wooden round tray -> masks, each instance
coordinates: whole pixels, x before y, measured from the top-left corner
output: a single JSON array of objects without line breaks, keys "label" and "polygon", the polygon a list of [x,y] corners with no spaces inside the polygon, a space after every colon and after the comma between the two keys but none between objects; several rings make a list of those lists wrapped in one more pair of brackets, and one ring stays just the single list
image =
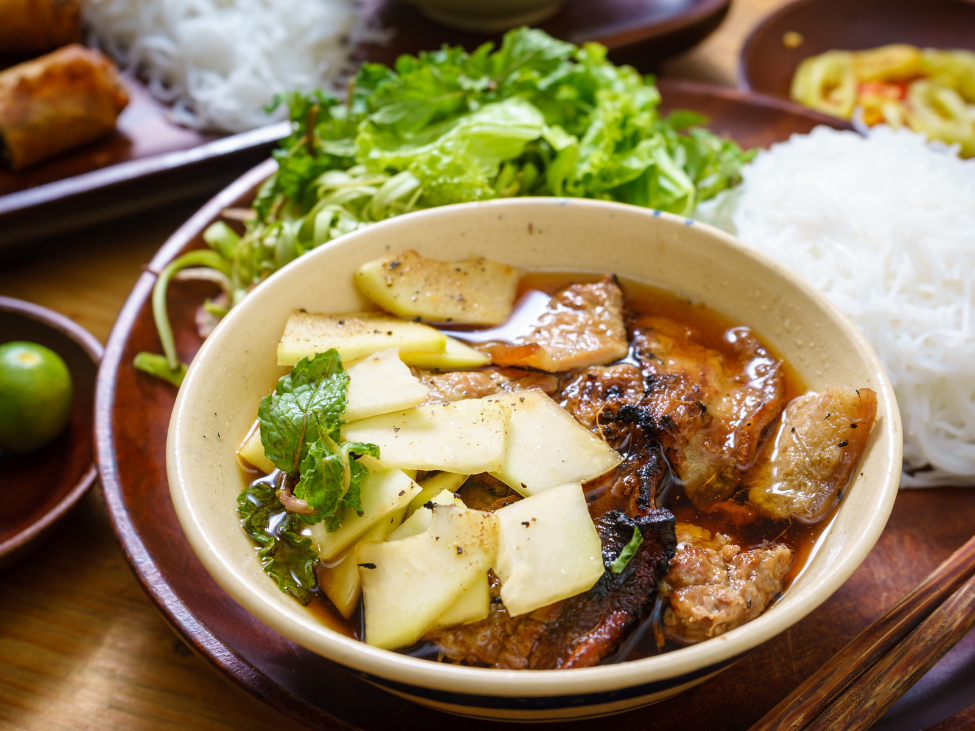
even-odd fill
[{"label": "wooden round tray", "polygon": [[[136,371],[131,364],[137,351],[160,349],[149,304],[154,274],[143,274],[125,305],[108,342],[98,382],[96,402],[96,451],[107,508],[121,546],[137,577],[165,617],[190,646],[236,686],[304,726],[315,729],[431,729],[458,723],[454,718],[410,703],[370,685],[351,671],[314,654],[274,632],[237,605],[207,574],[184,538],[173,508],[166,479],[165,442],[176,389]],[[968,538],[975,523],[975,491],[944,489],[901,493],[885,533],[865,563],[832,598],[789,631],[762,646],[721,675],[673,699],[620,716],[563,725],[588,729],[745,729],[929,572],[932,568]],[[713,129],[750,146],[766,146],[832,121],[780,100],[694,84],[661,81],[664,109],[691,108],[711,116]],[[975,636],[952,652],[881,721],[879,729],[922,729],[973,703],[975,668]],[[204,246],[200,233],[225,207],[249,205],[258,184],[275,168],[270,161],[254,169],[212,200],[173,235],[152,261],[150,271],[158,271],[182,252]],[[181,358],[188,362],[200,345],[193,319],[195,310],[209,292],[204,285],[185,283],[171,286],[169,306]],[[464,728],[475,731],[496,726],[486,721],[464,720]]]}]

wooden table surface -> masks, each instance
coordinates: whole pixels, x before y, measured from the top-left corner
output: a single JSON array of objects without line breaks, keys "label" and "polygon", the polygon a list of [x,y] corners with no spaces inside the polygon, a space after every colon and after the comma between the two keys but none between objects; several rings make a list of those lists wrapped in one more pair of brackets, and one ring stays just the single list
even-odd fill
[{"label": "wooden table surface", "polygon": [[[115,541],[98,492],[92,491],[53,538],[17,565],[0,574],[0,728],[41,730],[58,729],[266,729],[270,726],[285,731],[295,726],[228,686],[172,632],[136,583]],[[144,265],[172,232],[203,202],[195,200],[54,239],[37,242],[12,261],[7,253],[0,261],[0,294],[38,303],[67,315],[104,342],[125,299]],[[729,16],[712,38],[665,66],[664,74],[733,86],[739,48],[753,25],[786,0],[734,0]]]}]

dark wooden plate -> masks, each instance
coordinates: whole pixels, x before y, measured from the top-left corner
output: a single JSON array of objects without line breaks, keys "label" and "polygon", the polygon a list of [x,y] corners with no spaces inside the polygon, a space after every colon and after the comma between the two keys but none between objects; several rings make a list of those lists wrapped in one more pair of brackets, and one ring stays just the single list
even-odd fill
[{"label": "dark wooden plate", "polygon": [[[117,132],[17,175],[0,168],[0,248],[220,189],[268,156],[276,141],[288,133],[288,126],[279,124],[231,136],[207,134],[179,126],[169,119],[167,107],[151,97],[141,82],[129,80],[131,103],[120,117]],[[555,36],[576,43],[596,41],[606,45],[614,62],[635,64],[642,70],[654,70],[662,60],[695,45],[716,29],[726,14],[731,0],[602,0],[570,0],[557,15],[539,26]],[[388,44],[364,46],[359,59],[391,64],[399,54],[439,48],[445,42],[470,48],[501,37],[466,33],[437,25],[400,0],[367,0],[362,11],[395,32]],[[0,68],[21,59],[0,59]]]},{"label": "dark wooden plate", "polygon": [[[553,36],[577,44],[593,41],[607,46],[612,61],[634,65],[642,71],[655,71],[662,61],[699,43],[718,27],[728,11],[731,0],[600,0],[569,0],[558,13],[537,26]],[[442,43],[459,44],[471,50],[484,42],[500,40],[501,34],[477,34],[446,28],[424,17],[413,7],[400,0],[366,0],[367,12],[380,20],[383,26],[396,29],[396,34],[386,46],[370,46],[366,51],[367,59],[390,63],[400,54],[439,48]]]},{"label": "dark wooden plate", "polygon": [[285,123],[231,136],[206,134],[177,125],[169,119],[167,108],[152,97],[139,81],[127,80],[131,101],[119,118],[116,132],[17,174],[0,167],[0,249],[21,244],[28,240],[62,232],[220,189],[268,156],[278,140],[289,131]]},{"label": "dark wooden plate", "polygon": [[[975,2],[967,0],[808,0],[799,0],[770,15],[754,29],[744,45],[739,62],[739,87],[787,98],[795,70],[802,59],[831,50],[861,50],[893,43],[906,43],[922,47],[975,50]],[[804,42],[791,49],[783,43],[783,35],[789,32],[800,33]]]},{"label": "dark wooden plate", "polygon": [[[137,283],[109,339],[97,388],[96,451],[107,507],[119,541],[140,582],[173,627],[204,658],[235,685],[310,729],[428,729],[446,727],[457,720],[378,690],[349,671],[302,648],[269,629],[230,599],[210,578],[186,542],[173,510],[166,479],[165,441],[175,390],[134,370],[130,363],[137,351],[160,349],[148,304],[154,276],[146,273]],[[857,632],[872,621],[969,536],[975,523],[975,491],[940,490],[901,494],[887,530],[866,562],[835,596],[788,632],[759,648],[732,669],[674,699],[618,717],[566,724],[583,729],[746,729]],[[767,145],[807,131],[828,118],[808,114],[788,102],[695,84],[661,81],[665,108],[688,107],[710,115],[715,128],[749,145]],[[922,728],[970,704],[975,690],[964,682],[975,673],[975,641],[948,655],[919,689],[898,706],[889,729]],[[173,235],[149,266],[157,271],[180,253],[203,245],[199,233],[227,206],[248,205],[259,182],[273,170],[273,163],[264,163],[218,195]],[[199,285],[181,284],[172,289],[170,308],[181,357],[188,360],[201,345],[193,323],[194,310],[209,292]],[[464,727],[473,731],[494,727],[485,721],[463,721]]]},{"label": "dark wooden plate", "polygon": [[93,336],[74,322],[48,309],[16,299],[0,297],[0,344],[17,340],[39,343],[58,353],[65,362],[72,376],[74,395],[70,421],[67,427],[51,444],[37,452],[20,455],[0,453],[0,568],[9,565],[47,535],[94,483],[96,472],[93,459],[93,415],[96,372],[102,353],[102,346]]}]

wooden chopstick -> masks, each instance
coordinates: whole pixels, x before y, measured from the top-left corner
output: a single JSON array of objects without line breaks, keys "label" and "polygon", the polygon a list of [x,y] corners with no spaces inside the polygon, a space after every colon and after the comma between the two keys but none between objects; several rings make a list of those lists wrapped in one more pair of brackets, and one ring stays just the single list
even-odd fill
[{"label": "wooden chopstick", "polygon": [[852,683],[904,637],[913,630],[975,572],[975,536],[947,559],[920,584],[892,607],[879,619],[866,629],[755,724],[749,731],[800,731],[825,709]]},{"label": "wooden chopstick", "polygon": [[858,678],[842,695],[807,727],[807,731],[831,731],[838,728],[847,731],[862,731],[869,728],[898,699],[908,690],[975,625],[975,575],[955,593],[939,606],[911,633]]},{"label": "wooden chopstick", "polygon": [[975,703],[967,708],[937,724],[926,729],[925,731],[966,731],[975,728]]}]

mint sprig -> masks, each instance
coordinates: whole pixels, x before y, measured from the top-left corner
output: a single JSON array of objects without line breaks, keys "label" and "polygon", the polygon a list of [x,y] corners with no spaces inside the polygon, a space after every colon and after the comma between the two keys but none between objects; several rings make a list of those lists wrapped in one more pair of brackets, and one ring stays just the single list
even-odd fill
[{"label": "mint sprig", "polygon": [[289,374],[280,378],[274,391],[263,398],[259,407],[258,416],[261,427],[261,436],[266,455],[277,468],[290,475],[296,475],[308,452],[308,448],[323,435],[333,439],[338,439],[338,430],[343,422],[342,415],[345,409],[348,384],[348,376],[335,348],[299,361]]},{"label": "mint sprig", "polygon": [[301,479],[294,491],[295,497],[305,500],[316,512],[316,516],[303,516],[307,522],[318,522],[323,518],[327,520],[325,529],[332,531],[337,529],[340,516],[345,508],[351,508],[361,515],[361,506],[359,496],[359,486],[368,473],[367,469],[354,459],[353,455],[379,458],[379,446],[348,441],[338,446],[326,436],[312,444],[309,448],[300,468]]},{"label": "mint sprig", "polygon": [[361,514],[359,486],[369,471],[356,460],[355,456],[379,457],[379,446],[354,442],[338,443],[340,426],[345,422],[342,416],[346,406],[349,379],[336,349],[330,350],[299,361],[289,374],[280,378],[274,390],[261,401],[258,414],[265,453],[273,464],[298,482],[294,490],[295,497],[306,501],[315,512],[309,515],[300,515],[300,520],[306,524],[315,524],[324,520],[328,531],[337,530],[342,513],[347,507]]}]

